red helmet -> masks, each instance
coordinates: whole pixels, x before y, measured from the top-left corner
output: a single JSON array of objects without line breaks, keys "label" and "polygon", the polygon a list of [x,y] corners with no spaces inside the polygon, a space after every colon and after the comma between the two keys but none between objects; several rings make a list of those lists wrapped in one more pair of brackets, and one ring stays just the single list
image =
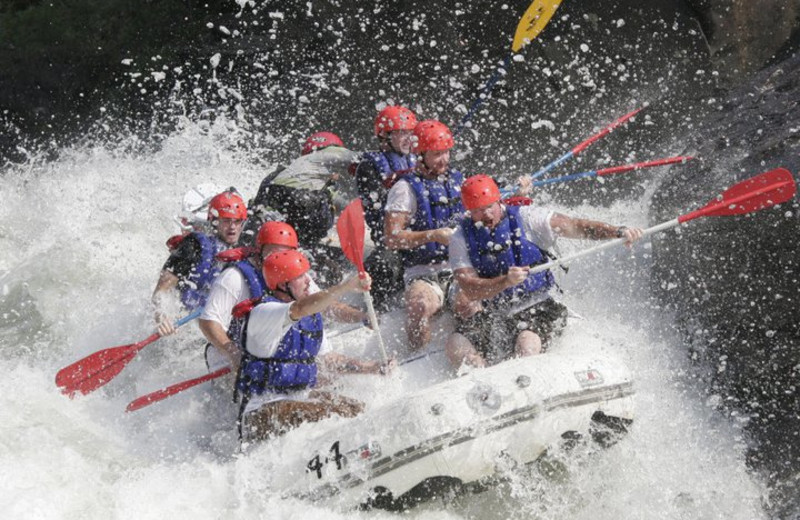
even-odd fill
[{"label": "red helmet", "polygon": [[466,210],[471,210],[487,206],[500,200],[501,196],[498,186],[492,178],[484,174],[480,174],[468,178],[463,182],[461,193],[462,202]]},{"label": "red helmet", "polygon": [[207,220],[211,221],[222,218],[244,220],[247,218],[247,208],[242,198],[237,194],[233,192],[223,192],[212,198],[209,205]]},{"label": "red helmet", "polygon": [[270,221],[264,223],[259,230],[256,240],[256,245],[260,248],[265,245],[283,245],[295,249],[298,247],[298,238],[295,229],[289,224],[285,222],[275,221]]},{"label": "red helmet", "polygon": [[269,289],[274,291],[280,284],[288,282],[302,275],[310,270],[310,264],[306,257],[300,252],[296,250],[290,250],[272,253],[264,260],[262,268],[263,275]]},{"label": "red helmet", "polygon": [[414,132],[416,139],[412,149],[416,153],[421,154],[427,151],[442,151],[451,149],[454,145],[454,140],[452,134],[447,126],[436,120],[426,120],[421,122],[415,127]]},{"label": "red helmet", "polygon": [[375,120],[375,135],[381,137],[387,136],[391,132],[397,130],[414,130],[417,125],[417,119],[414,113],[407,108],[400,106],[388,106],[381,110]]},{"label": "red helmet", "polygon": [[332,146],[337,146],[344,147],[344,143],[342,141],[336,134],[329,132],[317,132],[307,138],[302,148],[301,155],[307,155],[317,150]]}]

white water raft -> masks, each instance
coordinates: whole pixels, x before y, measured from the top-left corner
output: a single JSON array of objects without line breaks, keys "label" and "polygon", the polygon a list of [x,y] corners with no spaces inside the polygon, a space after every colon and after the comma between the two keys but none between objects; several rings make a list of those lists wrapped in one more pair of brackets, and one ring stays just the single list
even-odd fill
[{"label": "white water raft", "polygon": [[435,495],[443,487],[480,484],[496,476],[509,462],[525,464],[534,461],[565,438],[588,434],[601,441],[610,433],[623,431],[633,418],[633,385],[627,368],[618,362],[585,355],[550,353],[537,356],[511,360],[412,392],[366,411],[354,419],[330,419],[314,425],[305,425],[270,443],[277,452],[285,455],[272,473],[283,494],[321,500],[335,499],[346,504],[391,508],[402,508]]}]

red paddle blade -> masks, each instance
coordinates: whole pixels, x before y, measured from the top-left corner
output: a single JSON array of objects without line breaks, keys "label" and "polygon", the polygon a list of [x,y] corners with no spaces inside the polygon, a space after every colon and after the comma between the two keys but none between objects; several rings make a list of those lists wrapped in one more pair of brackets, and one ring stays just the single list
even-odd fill
[{"label": "red paddle blade", "polygon": [[365,271],[363,262],[365,225],[363,207],[360,199],[355,199],[345,208],[339,217],[337,223],[337,231],[343,253],[358,269],[361,272]]},{"label": "red paddle blade", "polygon": [[745,214],[761,210],[788,201],[794,197],[797,189],[795,180],[790,172],[782,167],[761,174],[741,182],[729,188],[714,200],[710,201],[706,206],[677,218],[680,223],[704,216],[728,216]]},{"label": "red paddle blade", "polygon": [[76,393],[87,394],[101,387],[116,377],[144,346],[158,339],[158,334],[154,334],[140,343],[109,348],[96,352],[61,369],[56,375],[56,385],[62,389],[62,393],[67,394],[73,397]]},{"label": "red paddle blade", "polygon": [[77,394],[86,395],[105,385],[118,375],[127,364],[135,358],[137,351],[128,351],[125,356],[116,358],[108,364],[86,378],[72,383],[62,389],[62,393],[69,395],[71,399]]},{"label": "red paddle blade", "polygon": [[156,402],[158,402],[170,396],[192,387],[227,374],[231,371],[231,367],[224,367],[214,372],[207,374],[203,376],[182,382],[157,391],[138,398],[128,404],[126,408],[126,412],[132,412]]}]

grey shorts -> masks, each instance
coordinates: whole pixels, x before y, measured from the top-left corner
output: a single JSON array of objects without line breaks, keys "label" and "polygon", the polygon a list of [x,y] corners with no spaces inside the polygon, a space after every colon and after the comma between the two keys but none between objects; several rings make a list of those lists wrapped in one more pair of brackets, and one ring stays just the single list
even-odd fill
[{"label": "grey shorts", "polygon": [[452,303],[457,286],[454,282],[454,276],[452,271],[448,270],[444,270],[434,275],[425,275],[410,279],[405,284],[406,290],[414,283],[418,281],[423,282],[432,289],[439,299],[440,305],[444,306],[445,302]]},{"label": "grey shorts", "polygon": [[484,357],[502,359],[507,357],[513,353],[516,339],[520,332],[529,330],[537,334],[542,340],[543,352],[553,336],[559,334],[565,325],[568,312],[566,306],[549,298],[512,315],[508,315],[500,310],[482,310],[466,319],[457,318],[455,331],[465,336]]}]

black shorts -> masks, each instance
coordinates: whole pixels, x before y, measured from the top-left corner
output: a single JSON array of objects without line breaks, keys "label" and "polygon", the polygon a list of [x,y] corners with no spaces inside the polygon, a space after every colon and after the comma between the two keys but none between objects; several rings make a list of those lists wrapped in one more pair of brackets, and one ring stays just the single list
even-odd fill
[{"label": "black shorts", "polygon": [[527,330],[534,332],[542,339],[543,352],[553,336],[559,334],[565,325],[568,312],[566,306],[550,298],[509,316],[504,310],[483,310],[466,319],[457,318],[455,332],[464,335],[483,356],[488,358],[501,359],[509,357],[514,351],[516,339],[520,332]]}]

